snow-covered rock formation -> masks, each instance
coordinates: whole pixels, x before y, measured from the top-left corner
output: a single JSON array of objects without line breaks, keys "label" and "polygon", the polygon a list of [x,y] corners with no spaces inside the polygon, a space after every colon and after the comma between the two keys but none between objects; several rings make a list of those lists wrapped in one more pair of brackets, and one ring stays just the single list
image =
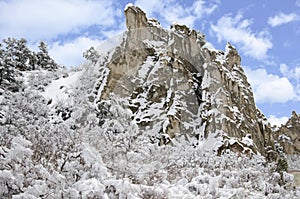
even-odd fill
[{"label": "snow-covered rock formation", "polygon": [[[233,45],[227,44],[224,52],[206,48],[204,35],[183,25],[173,24],[170,30],[162,29],[157,19],[147,19],[145,13],[135,6],[129,5],[125,10],[128,30],[122,35],[110,39],[97,48],[91,48],[83,54],[88,61],[79,67],[68,70],[61,67],[52,67],[52,62],[46,63],[51,68],[43,67],[38,63],[26,70],[16,69],[15,77],[17,84],[10,78],[5,79],[6,84],[0,84],[0,198],[191,198],[300,198],[300,186],[287,171],[287,162],[283,153],[273,151],[273,139],[266,119],[256,108],[250,86],[241,66],[241,59]],[[289,124],[280,129],[285,132],[295,127],[293,132],[297,133],[299,120],[295,113]],[[299,169],[299,155],[289,157],[289,166],[293,169]],[[18,89],[10,89],[13,84]],[[280,150],[280,145],[274,144]],[[266,155],[267,159],[258,152]]]},{"label": "snow-covered rock formation", "polygon": [[281,126],[275,133],[275,137],[282,146],[286,154],[292,155],[293,154],[300,154],[300,115],[295,112],[293,112],[291,117],[287,122],[287,123]]},{"label": "snow-covered rock formation", "polygon": [[[97,64],[102,72],[98,85],[95,89],[95,95],[91,97],[96,105],[113,98],[124,98],[130,111],[131,119],[137,123],[141,134],[147,135],[151,141],[161,144],[169,144],[179,142],[186,142],[192,145],[201,145],[205,148],[216,149],[221,146],[242,152],[248,151],[266,154],[266,149],[270,150],[274,147],[274,142],[269,124],[264,116],[256,107],[250,85],[241,65],[241,59],[237,51],[231,44],[227,44],[224,52],[218,50],[206,48],[204,35],[183,25],[173,24],[170,30],[164,30],[156,19],[147,19],[146,15],[140,8],[130,5],[125,8],[127,30],[120,44],[116,46],[104,63],[103,59],[99,59]],[[246,139],[254,140],[252,144],[242,142]],[[228,142],[232,137],[237,138],[232,141]],[[237,143],[238,147],[233,147],[233,143]]]}]

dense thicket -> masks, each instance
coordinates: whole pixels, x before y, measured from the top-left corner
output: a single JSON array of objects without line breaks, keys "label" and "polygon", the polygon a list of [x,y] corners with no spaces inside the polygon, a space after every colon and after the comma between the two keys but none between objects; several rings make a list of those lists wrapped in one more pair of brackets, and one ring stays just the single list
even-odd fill
[{"label": "dense thicket", "polygon": [[3,40],[0,44],[0,88],[5,88],[11,90],[18,90],[19,84],[21,83],[18,77],[22,74],[21,71],[35,70],[38,69],[54,70],[58,68],[58,64],[56,64],[54,60],[50,57],[47,46],[42,40],[38,45],[39,51],[35,52],[29,49],[27,45],[27,40],[23,38],[19,39],[12,38],[8,38]]}]

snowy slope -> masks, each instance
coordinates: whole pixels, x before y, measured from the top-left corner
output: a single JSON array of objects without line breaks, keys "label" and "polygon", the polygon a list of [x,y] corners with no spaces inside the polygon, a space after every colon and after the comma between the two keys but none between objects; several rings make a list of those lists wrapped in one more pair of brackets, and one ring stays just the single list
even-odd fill
[{"label": "snowy slope", "polygon": [[57,80],[55,80],[45,88],[45,91],[41,93],[47,100],[52,100],[52,104],[56,104],[59,101],[67,101],[70,94],[71,94],[75,87],[78,80],[82,74],[82,71],[76,71],[78,72],[73,72],[69,73],[66,77],[63,77]]}]

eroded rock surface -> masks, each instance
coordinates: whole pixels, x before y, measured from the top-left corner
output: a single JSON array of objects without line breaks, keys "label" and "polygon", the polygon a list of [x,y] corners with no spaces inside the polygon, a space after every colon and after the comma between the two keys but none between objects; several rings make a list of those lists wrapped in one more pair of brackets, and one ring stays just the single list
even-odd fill
[{"label": "eroded rock surface", "polygon": [[276,131],[275,136],[278,142],[283,146],[285,153],[289,155],[293,154],[297,154],[300,155],[300,115],[298,114],[294,111],[292,114],[291,118],[287,121],[287,123],[283,125]]},{"label": "eroded rock surface", "polygon": [[[100,97],[96,100],[100,102],[111,99],[112,94],[128,101],[128,106],[131,111],[131,119],[137,123],[141,132],[149,136],[150,141],[165,144],[185,141],[190,144],[197,145],[206,140],[215,140],[210,145],[226,143],[229,138],[234,137],[241,140],[246,137],[253,140],[252,152],[257,150],[263,154],[273,149],[274,141],[271,129],[265,117],[257,108],[255,104],[251,87],[241,65],[241,58],[236,50],[231,44],[227,44],[224,52],[218,50],[205,48],[205,36],[199,32],[191,29],[184,25],[173,24],[170,30],[162,29],[157,19],[147,19],[146,15],[140,8],[133,6],[128,6],[125,11],[127,31],[122,42],[115,50],[110,59],[103,68],[108,72],[102,74],[104,90],[96,91]],[[209,147],[205,143],[202,147]]]}]

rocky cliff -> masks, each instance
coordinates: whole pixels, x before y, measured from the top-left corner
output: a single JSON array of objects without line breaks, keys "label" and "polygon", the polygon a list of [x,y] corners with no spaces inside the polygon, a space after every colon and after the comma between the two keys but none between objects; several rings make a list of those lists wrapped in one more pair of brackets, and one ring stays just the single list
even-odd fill
[{"label": "rocky cliff", "polygon": [[126,7],[125,12],[127,30],[120,42],[111,54],[104,60],[99,58],[98,63],[101,73],[100,80],[94,90],[94,94],[91,98],[98,107],[103,107],[111,99],[122,99],[130,110],[131,120],[135,121],[139,128],[140,133],[147,136],[152,143],[165,144],[188,143],[193,145],[216,150],[221,154],[223,149],[229,149],[241,152],[254,153],[258,151],[263,154],[272,151],[274,143],[271,129],[265,117],[257,108],[255,104],[251,87],[241,65],[241,58],[235,48],[228,42],[224,51],[205,48],[205,35],[184,25],[173,24],[169,30],[163,29],[156,19],[148,19],[145,13],[139,8],[131,5]]},{"label": "rocky cliff", "polygon": [[295,112],[293,112],[291,117],[287,122],[286,124],[282,125],[281,126],[276,132],[275,130],[274,136],[283,148],[286,154],[290,155],[292,154],[296,154],[300,155],[300,115]]}]

